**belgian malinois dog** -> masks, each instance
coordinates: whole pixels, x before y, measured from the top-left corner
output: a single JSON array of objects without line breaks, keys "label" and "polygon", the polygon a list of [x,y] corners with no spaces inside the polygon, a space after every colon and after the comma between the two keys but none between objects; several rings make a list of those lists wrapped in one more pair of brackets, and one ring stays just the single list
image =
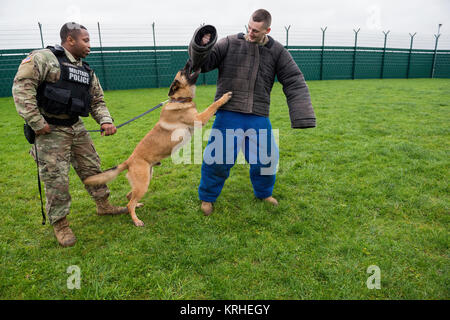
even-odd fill
[{"label": "belgian malinois dog", "polygon": [[172,134],[177,130],[184,130],[192,133],[194,128],[194,124],[198,124],[204,126],[220,107],[229,101],[232,96],[231,91],[225,94],[201,113],[197,113],[196,104],[192,101],[195,95],[195,84],[201,70],[191,73],[188,64],[186,67],[178,72],[170,87],[168,95],[170,99],[168,103],[162,108],[159,120],[155,125],[138,144],[131,155],[126,161],[115,167],[107,170],[99,174],[89,177],[83,181],[87,185],[95,185],[104,184],[113,180],[123,171],[128,169],[127,178],[131,186],[131,190],[127,195],[128,202],[127,207],[133,221],[136,226],[144,226],[144,223],[136,215],[135,208],[143,205],[137,202],[144,196],[148,189],[149,184],[153,171],[153,166],[159,165],[161,160],[171,155],[173,151],[180,147],[180,142],[185,143],[184,138],[174,139]]}]

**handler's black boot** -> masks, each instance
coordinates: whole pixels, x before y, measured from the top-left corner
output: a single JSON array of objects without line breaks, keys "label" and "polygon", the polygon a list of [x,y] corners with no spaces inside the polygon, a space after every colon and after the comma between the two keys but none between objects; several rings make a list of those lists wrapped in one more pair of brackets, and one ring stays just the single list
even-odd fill
[{"label": "handler's black boot", "polygon": [[55,235],[59,243],[62,247],[68,247],[73,246],[76,242],[76,238],[74,234],[70,228],[69,229],[69,224],[66,218],[65,217],[53,224],[53,226]]},{"label": "handler's black boot", "polygon": [[111,205],[107,199],[100,199],[96,200],[97,211],[97,215],[101,216],[106,215],[113,215],[124,214],[128,213],[128,208],[126,207],[120,207]]}]

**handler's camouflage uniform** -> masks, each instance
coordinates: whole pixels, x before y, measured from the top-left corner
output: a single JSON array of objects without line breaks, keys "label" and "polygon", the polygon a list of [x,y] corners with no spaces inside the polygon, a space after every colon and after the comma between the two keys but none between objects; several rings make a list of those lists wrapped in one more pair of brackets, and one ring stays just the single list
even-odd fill
[{"label": "handler's camouflage uniform", "polygon": [[[96,152],[89,134],[86,130],[84,124],[81,119],[72,126],[62,126],[49,124],[51,130],[50,134],[36,136],[36,144],[38,152],[40,176],[44,183],[45,187],[47,215],[52,225],[69,214],[71,199],[69,192],[69,171],[71,163],[79,177],[83,180],[90,176],[101,172],[99,156]],[[70,117],[67,115],[52,115],[37,107],[36,94],[38,86],[45,81],[54,83],[58,81],[60,76],[60,70],[59,63],[55,55],[49,49],[35,50],[26,58],[22,62],[15,77],[12,91],[17,111],[31,127],[35,131],[42,129],[46,123],[43,114],[49,117],[62,119]],[[103,91],[98,79],[94,73],[90,90],[92,98],[91,109],[91,115],[100,125],[104,123],[114,123],[103,99]],[[96,201],[106,199],[109,195],[109,190],[105,184],[101,186],[86,186],[87,191]],[[74,59],[71,53],[64,49],[66,55],[70,62],[77,66],[81,66],[83,61]],[[30,152],[35,159],[34,146]]]}]

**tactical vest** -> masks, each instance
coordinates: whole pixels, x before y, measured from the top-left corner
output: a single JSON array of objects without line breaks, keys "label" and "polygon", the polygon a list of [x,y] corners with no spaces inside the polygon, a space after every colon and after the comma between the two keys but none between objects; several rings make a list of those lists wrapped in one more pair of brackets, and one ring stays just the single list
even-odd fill
[{"label": "tactical vest", "polygon": [[87,63],[83,61],[83,66],[78,66],[74,65],[70,62],[65,53],[63,48],[59,46],[54,47],[48,46],[47,49],[50,49],[58,60],[60,67],[60,78],[56,83],[44,82],[38,87],[36,99],[39,107],[43,108],[44,112],[54,115],[69,115],[71,119],[66,119],[62,120],[54,118],[45,117],[48,123],[60,125],[71,125],[78,121],[79,116],[88,117],[91,110],[91,101],[90,88],[93,72]]}]

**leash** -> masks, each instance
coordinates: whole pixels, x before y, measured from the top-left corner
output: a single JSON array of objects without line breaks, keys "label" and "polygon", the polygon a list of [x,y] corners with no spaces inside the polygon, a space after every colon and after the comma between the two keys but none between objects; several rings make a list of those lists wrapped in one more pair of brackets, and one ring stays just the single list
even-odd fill
[{"label": "leash", "polygon": [[[41,205],[41,211],[43,220],[42,221],[42,225],[46,225],[46,214],[45,216],[42,194],[41,182],[40,178],[39,169],[39,162],[37,146],[36,147],[35,133],[28,124],[24,124],[24,133],[26,138],[29,143],[34,145],[35,154],[36,158],[37,170],[37,179]],[[149,113],[159,108],[170,100],[167,100],[160,103],[156,106],[133,118],[117,126],[116,128],[119,128],[128,124]],[[100,129],[98,130],[87,130],[87,132],[101,132],[105,130]]]},{"label": "leash", "polygon": [[36,142],[36,137],[35,133],[30,126],[26,123],[24,125],[24,134],[26,139],[30,144],[34,145],[35,154],[35,158],[37,167],[37,179],[40,198],[41,206],[41,211],[43,219],[42,221],[42,225],[45,225],[46,221],[46,216],[44,212],[43,205],[42,193],[40,177],[39,170],[39,163],[38,152]]},{"label": "leash", "polygon": [[39,170],[39,163],[37,147],[35,141],[34,145],[36,158],[37,170],[37,177],[39,193],[40,197],[41,207],[41,211],[43,219],[42,221],[42,225],[45,225],[46,221],[46,216],[44,212],[43,205],[42,193],[40,177]]},{"label": "leash", "polygon": [[[167,100],[160,103],[156,106],[133,118],[115,127],[118,129],[132,122],[149,113],[159,108],[169,101],[170,100]],[[101,129],[97,129],[99,130],[87,130],[87,132],[102,132],[105,130]]]}]

